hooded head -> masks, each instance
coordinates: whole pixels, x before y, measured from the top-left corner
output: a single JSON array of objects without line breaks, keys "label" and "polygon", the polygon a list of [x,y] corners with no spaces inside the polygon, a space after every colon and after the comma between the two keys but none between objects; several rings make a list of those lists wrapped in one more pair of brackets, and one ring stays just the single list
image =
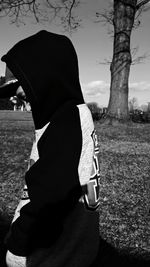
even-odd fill
[{"label": "hooded head", "polygon": [[7,54],[2,57],[2,61],[6,62],[6,64],[20,84],[25,92],[27,98],[31,105],[33,118],[35,124],[35,128],[38,129],[42,128],[47,123],[48,123],[53,115],[65,102],[72,101],[76,104],[82,104],[84,101],[79,80],[78,62],[75,50],[70,40],[65,36],[51,33],[44,30],[17,43]]}]

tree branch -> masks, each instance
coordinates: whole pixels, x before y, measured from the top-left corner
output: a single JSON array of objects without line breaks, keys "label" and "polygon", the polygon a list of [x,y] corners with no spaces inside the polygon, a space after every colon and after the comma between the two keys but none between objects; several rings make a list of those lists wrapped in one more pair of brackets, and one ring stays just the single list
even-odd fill
[{"label": "tree branch", "polygon": [[143,63],[143,62],[145,59],[149,59],[150,57],[150,55],[146,53],[143,54],[143,55],[136,57],[138,58],[133,59],[131,65],[133,65]]},{"label": "tree branch", "polygon": [[74,31],[80,26],[81,22],[81,21],[78,16],[75,16],[75,14],[73,14],[75,8],[77,8],[80,3],[80,0],[65,0],[65,1],[63,0],[64,6],[64,14],[61,18],[61,23],[63,24],[65,31],[67,31],[71,33],[73,32],[71,31]]},{"label": "tree branch", "polygon": [[136,10],[138,10],[149,2],[150,2],[150,0],[143,0],[136,5]]},{"label": "tree branch", "polygon": [[11,18],[11,22],[14,23],[18,23],[23,22],[23,20],[28,14],[34,16],[36,22],[39,22],[43,20],[48,21],[50,22],[56,18],[57,18],[61,25],[63,25],[63,26],[65,30],[70,32],[77,29],[80,25],[81,20],[74,14],[74,9],[80,4],[80,0],[55,0],[57,1],[49,0],[43,0],[45,1],[37,0],[1,0],[0,3],[0,8],[1,16],[7,16],[7,15]]},{"label": "tree branch", "polygon": [[75,4],[75,1],[77,0],[73,0],[69,9],[68,18],[68,23],[71,27],[72,15],[72,11]]}]

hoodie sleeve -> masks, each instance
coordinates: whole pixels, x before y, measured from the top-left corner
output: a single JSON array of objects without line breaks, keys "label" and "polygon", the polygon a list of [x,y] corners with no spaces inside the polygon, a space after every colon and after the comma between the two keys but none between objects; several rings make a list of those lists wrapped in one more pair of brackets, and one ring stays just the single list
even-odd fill
[{"label": "hoodie sleeve", "polygon": [[9,83],[1,86],[0,89],[0,98],[9,98],[15,95],[16,95],[16,91],[20,84],[18,83],[20,82],[11,82]]},{"label": "hoodie sleeve", "polygon": [[69,214],[77,203],[82,193],[78,175],[78,166],[80,158],[82,143],[82,135],[80,127],[80,120],[78,110],[76,106],[67,113],[62,112],[61,116],[56,121],[51,123],[48,127],[40,140],[38,146],[40,159],[30,168],[25,177],[29,192],[30,202],[21,209],[20,216],[12,225],[6,239],[6,243],[9,250],[14,254],[20,256],[26,256],[32,252],[35,249],[39,247],[49,247],[58,239],[62,232],[63,228],[63,223],[65,219]]}]

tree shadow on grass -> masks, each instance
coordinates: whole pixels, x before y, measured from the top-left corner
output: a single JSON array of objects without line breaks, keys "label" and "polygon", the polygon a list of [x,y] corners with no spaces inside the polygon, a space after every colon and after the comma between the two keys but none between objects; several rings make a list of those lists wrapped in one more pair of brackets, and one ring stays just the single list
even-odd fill
[{"label": "tree shadow on grass", "polygon": [[[100,237],[100,244],[98,256],[95,262],[91,267],[107,267],[111,266],[120,267],[125,267],[129,266],[136,267],[146,267],[150,266],[150,260],[145,260],[139,257],[132,257],[128,254],[126,253],[120,252]],[[0,215],[0,267],[7,267],[5,261],[6,252],[6,248],[4,243],[4,239],[7,233],[10,226],[10,220],[1,214]]]},{"label": "tree shadow on grass", "polygon": [[109,244],[104,240],[101,238],[100,237],[100,242],[99,253],[95,263],[92,267],[107,267],[111,266],[120,267],[125,267],[129,266],[136,267],[146,267],[150,266],[150,260],[143,258],[139,256],[131,256],[129,253],[125,252],[121,252]]},{"label": "tree shadow on grass", "polygon": [[6,248],[4,243],[4,239],[7,233],[10,226],[10,220],[9,220],[4,216],[0,213],[0,267],[6,267],[5,259],[6,253]]}]

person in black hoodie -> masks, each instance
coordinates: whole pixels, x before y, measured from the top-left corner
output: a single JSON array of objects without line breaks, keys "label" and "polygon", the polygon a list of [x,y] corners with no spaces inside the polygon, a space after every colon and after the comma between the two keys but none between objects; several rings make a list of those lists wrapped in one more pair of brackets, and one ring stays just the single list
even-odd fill
[{"label": "person in black hoodie", "polygon": [[[22,199],[18,206],[12,223],[5,241],[8,250],[6,260],[8,266],[47,267],[88,267],[93,265],[98,253],[99,241],[99,216],[98,212],[99,200],[99,182],[100,176],[99,171],[98,156],[99,148],[92,118],[90,111],[84,101],[79,80],[78,62],[76,53],[71,41],[65,36],[52,33],[43,30],[19,42],[11,49],[2,58],[9,70],[15,78],[12,91],[13,95],[15,90],[17,95],[25,96],[30,103],[32,111],[33,120],[35,125],[35,134],[36,138],[32,149],[31,156],[32,163],[25,175],[25,180],[26,184],[24,190],[25,199]],[[12,87],[9,83],[9,93]],[[5,84],[2,89],[4,91]]]}]

